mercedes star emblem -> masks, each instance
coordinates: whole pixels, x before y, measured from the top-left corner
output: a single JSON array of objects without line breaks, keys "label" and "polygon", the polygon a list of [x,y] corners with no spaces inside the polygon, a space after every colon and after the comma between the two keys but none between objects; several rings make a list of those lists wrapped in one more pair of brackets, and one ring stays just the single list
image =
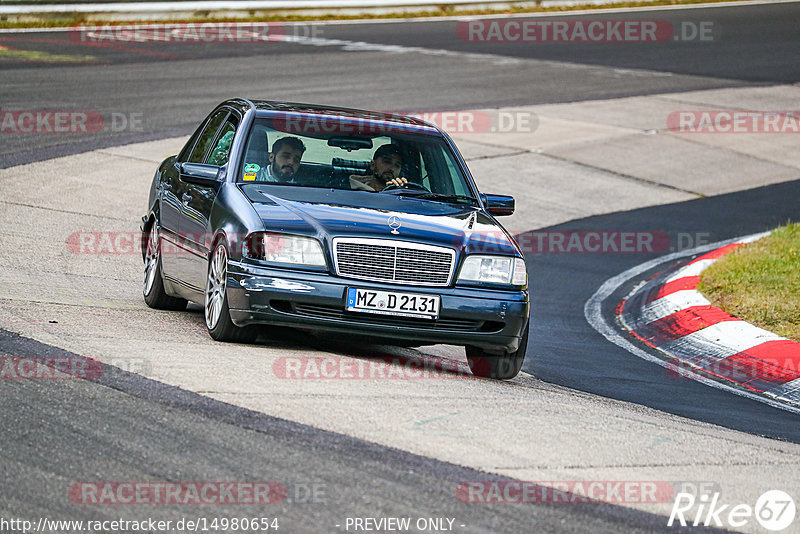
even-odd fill
[{"label": "mercedes star emblem", "polygon": [[399,235],[398,229],[402,226],[401,222],[399,218],[395,216],[391,216],[388,220],[388,224],[391,229],[391,234]]}]

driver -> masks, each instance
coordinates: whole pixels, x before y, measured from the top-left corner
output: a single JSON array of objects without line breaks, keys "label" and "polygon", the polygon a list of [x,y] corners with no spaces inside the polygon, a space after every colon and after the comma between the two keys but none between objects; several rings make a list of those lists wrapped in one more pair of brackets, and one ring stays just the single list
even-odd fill
[{"label": "driver", "polygon": [[369,174],[363,175],[349,175],[351,189],[378,192],[389,186],[405,187],[408,182],[406,178],[400,176],[402,168],[402,155],[399,146],[395,144],[384,144],[375,151],[374,155],[369,167]]},{"label": "driver", "polygon": [[296,180],[301,161],[302,156],[306,149],[304,144],[298,137],[284,137],[276,140],[273,144],[272,150],[269,154],[269,159],[270,165],[264,168],[259,169],[256,181],[277,182],[289,184],[297,183]]}]

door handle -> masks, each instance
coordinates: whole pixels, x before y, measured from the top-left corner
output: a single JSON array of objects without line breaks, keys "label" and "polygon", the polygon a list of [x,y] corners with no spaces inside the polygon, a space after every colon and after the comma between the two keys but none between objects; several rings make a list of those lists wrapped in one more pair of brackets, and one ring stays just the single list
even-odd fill
[{"label": "door handle", "polygon": [[192,200],[192,196],[187,193],[183,193],[182,195],[182,199],[184,203],[187,203],[191,201]]}]

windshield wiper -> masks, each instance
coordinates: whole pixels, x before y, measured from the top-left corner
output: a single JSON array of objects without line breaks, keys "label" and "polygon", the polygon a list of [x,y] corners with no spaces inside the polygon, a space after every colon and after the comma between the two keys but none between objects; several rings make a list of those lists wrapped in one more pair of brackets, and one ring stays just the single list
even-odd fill
[{"label": "windshield wiper", "polygon": [[410,190],[402,189],[392,193],[401,196],[411,196],[415,198],[419,198],[444,202],[457,203],[465,201],[469,202],[471,204],[475,204],[476,202],[475,198],[463,195],[452,195],[416,190]]}]

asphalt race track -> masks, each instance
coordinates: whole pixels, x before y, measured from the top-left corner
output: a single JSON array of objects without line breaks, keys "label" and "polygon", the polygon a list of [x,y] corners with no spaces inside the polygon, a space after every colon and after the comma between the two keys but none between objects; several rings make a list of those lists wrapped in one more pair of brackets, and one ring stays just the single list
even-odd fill
[{"label": "asphalt race track", "polygon": [[[80,33],[46,32],[32,34],[0,33],[0,46],[29,53],[2,54],[3,82],[0,97],[3,109],[28,109],[33,101],[48,109],[85,109],[105,113],[147,113],[141,132],[104,132],[72,141],[59,138],[13,136],[0,146],[0,168],[104,146],[175,135],[189,135],[208,107],[230,95],[251,95],[278,100],[313,102],[381,110],[468,109],[587,100],[690,90],[792,82],[798,80],[796,2],[758,6],[648,12],[643,20],[666,20],[676,26],[709,22],[720,36],[718,41],[672,41],[651,43],[548,43],[526,46],[519,43],[465,42],[456,37],[457,22],[354,24],[288,27],[284,31],[291,36],[315,36],[318,43],[292,44],[282,41],[210,44],[164,43],[80,43]],[[322,45],[323,40],[363,43],[357,56],[340,53],[346,45]],[[592,15],[592,19],[624,20],[637,17],[633,13]],[[402,47],[419,47],[433,52],[426,54],[405,54]],[[47,62],[30,62],[43,56],[56,55]],[[439,51],[451,52],[451,56],[435,54]]]},{"label": "asphalt race track", "polygon": [[[473,504],[457,499],[457,486],[466,481],[667,481],[675,488],[713,486],[725,503],[754,503],[765,490],[782,489],[799,502],[800,416],[672,375],[606,341],[584,318],[584,304],[607,279],[659,255],[651,253],[528,253],[534,327],[523,374],[506,384],[472,379],[299,381],[280,380],[269,371],[279,358],[309,355],[363,361],[371,357],[426,358],[439,363],[463,360],[463,351],[441,346],[411,350],[268,331],[253,346],[221,345],[208,338],[199,309],[178,313],[150,311],[141,300],[140,262],[136,255],[75,255],[64,242],[79,231],[135,231],[156,162],[175,150],[215,104],[234,95],[385,110],[503,110],[535,117],[536,131],[453,133],[483,191],[515,194],[518,208],[507,226],[520,235],[651,230],[669,238],[669,251],[764,231],[800,218],[800,165],[795,134],[718,136],[666,132],[666,114],[685,109],[796,109],[799,96],[800,2],[563,16],[553,20],[668,20],[676,29],[709,22],[713,38],[707,41],[671,39],[656,43],[484,43],[459,40],[456,20],[286,26],[297,38],[265,43],[190,44],[166,42],[85,44],[66,31],[0,32],[0,109],[90,111],[103,117],[104,129],[90,134],[11,132],[5,122],[0,137],[0,236],[0,357],[88,356],[107,366],[97,380],[0,380],[1,518],[101,519],[277,517],[286,532],[347,532],[347,517],[451,518],[455,532],[649,532],[666,530],[672,502]],[[272,505],[191,505],[152,506],[76,504],[68,492],[75,483],[101,481],[275,481],[286,487],[286,499]],[[732,531],[766,532],[753,521]],[[797,519],[785,532],[800,532]]]}]

